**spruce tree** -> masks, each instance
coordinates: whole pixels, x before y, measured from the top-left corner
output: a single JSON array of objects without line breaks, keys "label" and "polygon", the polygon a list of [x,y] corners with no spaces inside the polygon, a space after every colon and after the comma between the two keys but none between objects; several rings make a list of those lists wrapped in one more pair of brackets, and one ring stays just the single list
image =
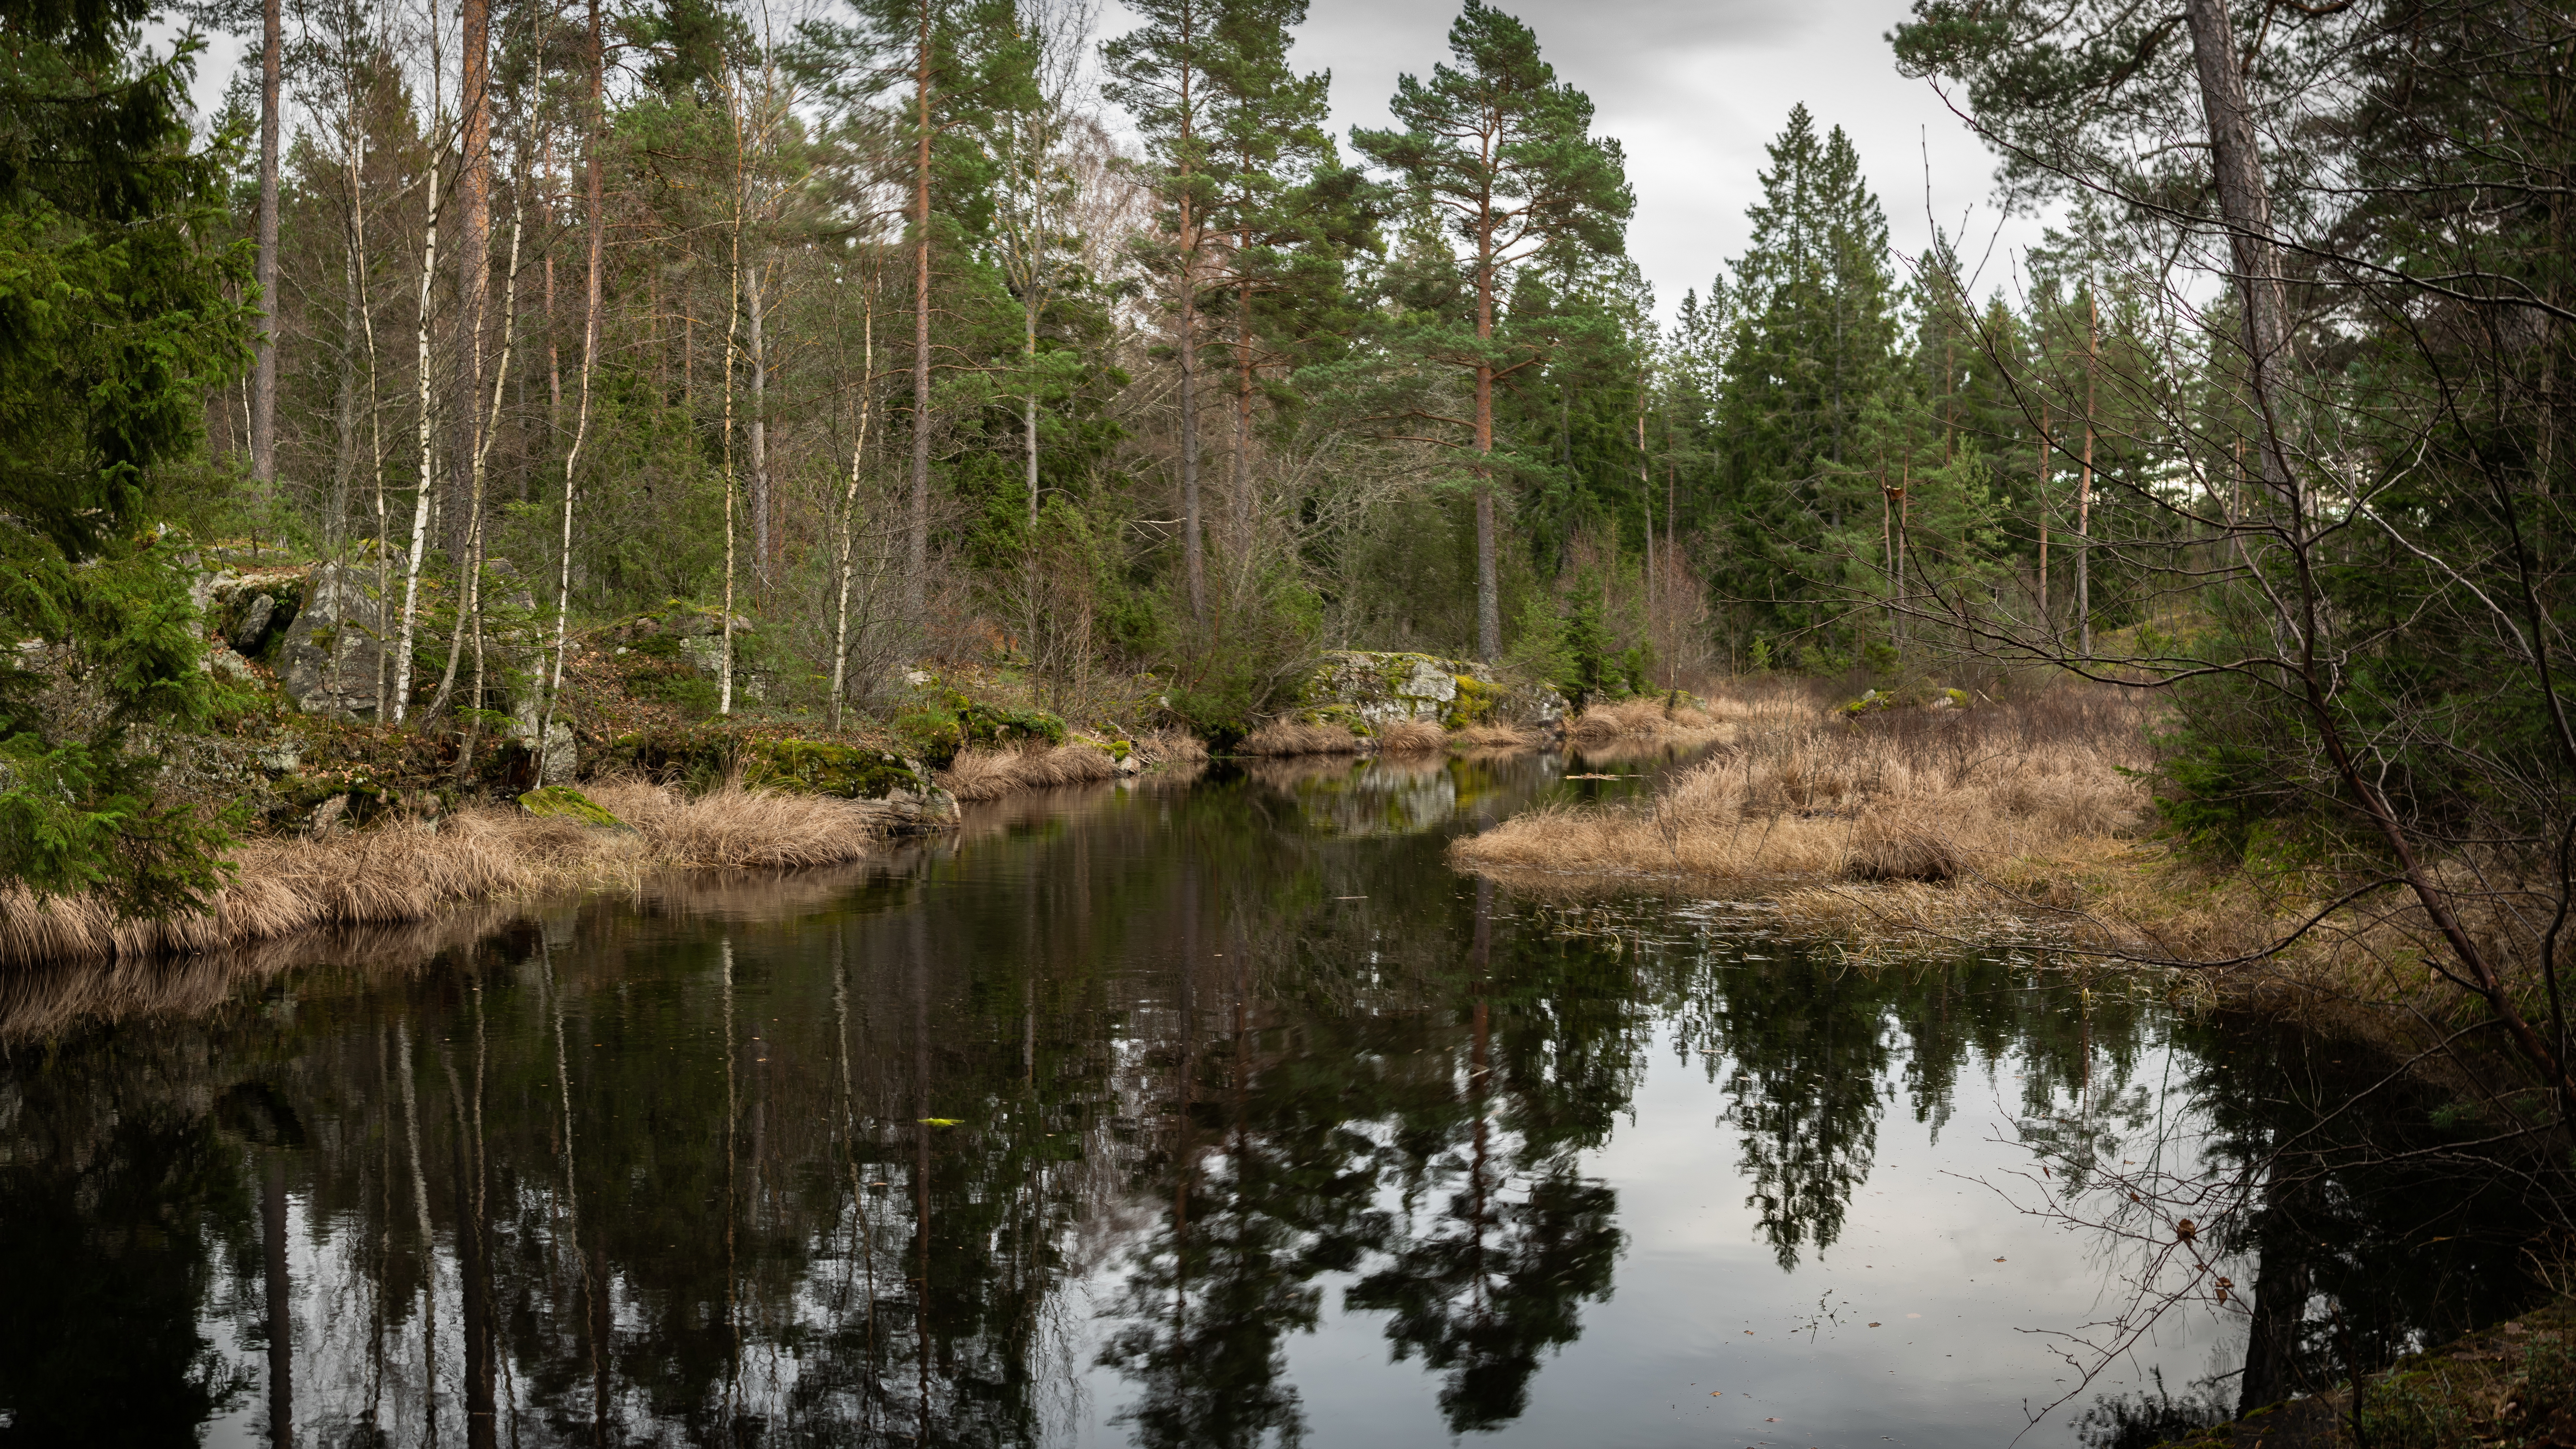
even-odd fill
[{"label": "spruce tree", "polygon": [[[40,893],[90,891],[130,915],[191,907],[217,883],[222,831],[153,800],[153,756],[128,746],[134,725],[184,725],[199,718],[208,698],[186,585],[165,548],[133,535],[161,473],[199,448],[205,395],[240,374],[255,318],[224,295],[251,278],[248,246],[212,250],[201,239],[222,233],[222,163],[237,134],[192,151],[186,98],[195,40],[157,57],[141,45],[148,6],[133,0],[11,9],[0,26],[0,304],[0,621],[9,639],[42,641],[0,657],[0,876]],[[66,687],[104,706],[84,728],[56,690]]]},{"label": "spruce tree", "polygon": [[1557,80],[1526,24],[1477,0],[1468,0],[1447,37],[1455,65],[1435,65],[1428,81],[1402,74],[1390,106],[1401,130],[1355,129],[1353,145],[1377,164],[1397,172],[1465,248],[1457,259],[1473,311],[1465,323],[1439,320],[1406,341],[1419,357],[1472,374],[1472,417],[1426,417],[1464,433],[1476,455],[1477,654],[1489,662],[1502,653],[1493,476],[1495,383],[1540,361],[1545,344],[1516,336],[1499,313],[1513,269],[1552,249],[1574,248],[1602,255],[1620,254],[1634,199],[1624,175],[1624,154],[1616,139],[1591,135],[1592,104],[1587,95]]},{"label": "spruce tree", "polygon": [[1731,582],[1777,625],[1802,629],[1826,617],[1818,606],[1839,572],[1828,555],[1847,526],[1880,535],[1879,473],[1893,440],[1888,429],[1897,377],[1896,287],[1888,269],[1887,228],[1881,206],[1862,178],[1856,151],[1838,126],[1822,134],[1802,104],[1769,147],[1761,200],[1749,209],[1752,244],[1734,263],[1736,324],[1728,349],[1723,425],[1730,452],[1728,485],[1743,571]]}]

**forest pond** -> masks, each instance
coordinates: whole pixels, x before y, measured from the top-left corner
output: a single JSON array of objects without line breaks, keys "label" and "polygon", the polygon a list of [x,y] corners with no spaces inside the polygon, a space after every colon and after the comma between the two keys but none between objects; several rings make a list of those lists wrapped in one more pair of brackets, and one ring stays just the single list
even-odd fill
[{"label": "forest pond", "polygon": [[2142,1419],[2282,1396],[2366,1357],[2516,1312],[2531,1296],[2516,1179],[2394,1154],[2474,1136],[2429,1099],[2394,1090],[2317,1124],[2385,1064],[2283,1027],[2186,1009],[2173,979],[2074,969],[2004,949],[1901,961],[1784,944],[1727,904],[1657,894],[1585,904],[1520,896],[1450,872],[1446,841],[1529,802],[1638,790],[1667,761],[1326,762],[1024,797],[976,811],[961,835],[857,869],[673,885],[637,897],[291,943],[260,963],[175,967],[108,1012],[65,1005],[70,981],[17,980],[0,997],[0,1443],[1170,1445],[1998,1446],[2116,1443]]}]

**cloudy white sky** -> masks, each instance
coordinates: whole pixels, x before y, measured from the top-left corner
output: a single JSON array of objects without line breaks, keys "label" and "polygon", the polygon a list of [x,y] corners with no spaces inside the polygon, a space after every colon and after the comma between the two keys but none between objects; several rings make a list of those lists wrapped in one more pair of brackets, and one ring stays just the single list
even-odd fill
[{"label": "cloudy white sky", "polygon": [[[1532,27],[1560,77],[1587,92],[1596,104],[1596,130],[1622,140],[1638,202],[1628,247],[1655,288],[1661,313],[1670,318],[1686,289],[1703,286],[1746,242],[1745,208],[1757,197],[1764,149],[1796,102],[1850,133],[1888,215],[1894,244],[1906,257],[1919,253],[1937,222],[1962,240],[1967,265],[1984,264],[1975,292],[2009,285],[2012,249],[2037,238],[2037,224],[2021,217],[1999,224],[1990,202],[1992,159],[1927,84],[1897,75],[1884,36],[1907,12],[1907,0],[1499,0]],[[1457,0],[1314,0],[1292,57],[1301,70],[1330,69],[1335,123],[1345,142],[1351,125],[1390,125],[1385,106],[1400,72],[1423,73],[1443,58]],[[201,106],[217,102],[243,47],[227,37],[217,39],[197,84]],[[1114,0],[1105,0],[1100,32],[1116,34],[1135,22]],[[780,0],[791,11],[814,1]]]},{"label": "cloudy white sky", "polygon": [[[1628,248],[1652,283],[1664,316],[1745,246],[1745,207],[1758,197],[1764,146],[1802,100],[1823,125],[1840,125],[1850,134],[1889,217],[1894,245],[1910,256],[1928,240],[1934,222],[1966,240],[1966,261],[1973,268],[1996,233],[1997,215],[1988,203],[1993,159],[1926,84],[1897,75],[1884,36],[1909,10],[1904,0],[1495,0],[1531,26],[1559,76],[1593,97],[1598,131],[1622,140],[1638,202]],[[1336,127],[1391,125],[1385,108],[1399,72],[1423,73],[1446,56],[1446,34],[1457,0],[1313,0],[1293,57],[1301,69],[1330,69]],[[2008,282],[2010,248],[2036,237],[2036,225],[2019,217],[2006,225],[1976,291]],[[1134,23],[1110,0],[1102,28],[1112,33]]]}]

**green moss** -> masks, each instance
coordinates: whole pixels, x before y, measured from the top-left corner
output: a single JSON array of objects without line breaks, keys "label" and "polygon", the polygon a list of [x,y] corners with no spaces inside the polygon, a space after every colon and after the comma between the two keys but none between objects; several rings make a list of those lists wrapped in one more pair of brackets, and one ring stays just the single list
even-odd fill
[{"label": "green moss", "polygon": [[806,740],[783,740],[758,743],[744,753],[744,782],[750,785],[852,799],[880,799],[897,790],[924,792],[928,785],[910,762],[890,752]]},{"label": "green moss", "polygon": [[1456,674],[1453,678],[1457,693],[1443,719],[1444,726],[1453,730],[1488,721],[1502,697],[1502,690],[1466,674]]},{"label": "green moss", "polygon": [[961,749],[979,746],[997,747],[1029,741],[1061,746],[1069,736],[1062,718],[1041,710],[1023,710],[971,699],[952,687],[934,685],[921,705],[896,717],[892,727],[931,765],[945,768]]},{"label": "green moss", "polygon": [[589,826],[630,832],[632,827],[572,787],[557,785],[532,790],[518,796],[518,804],[530,814],[543,818],[570,819]]},{"label": "green moss", "polygon": [[730,769],[740,744],[738,737],[718,726],[649,729],[618,736],[601,749],[593,769],[602,775],[630,771],[667,783],[681,783],[692,789],[705,789],[723,778]]}]

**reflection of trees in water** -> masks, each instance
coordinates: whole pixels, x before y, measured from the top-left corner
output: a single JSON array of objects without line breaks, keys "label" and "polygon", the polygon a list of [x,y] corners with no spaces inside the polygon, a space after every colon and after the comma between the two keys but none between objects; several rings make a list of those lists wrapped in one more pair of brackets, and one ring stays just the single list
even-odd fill
[{"label": "reflection of trees in water", "polygon": [[[1287,1373],[1288,1345],[1323,1318],[1328,1273],[1349,1282],[1342,1308],[1380,1316],[1393,1353],[1432,1372],[1452,1432],[1498,1428],[1527,1405],[1543,1361],[1609,1292],[1622,1239],[1613,1189],[1582,1170],[1633,1102],[1658,1025],[1719,1084],[1765,1239],[1785,1265],[1835,1245],[1892,1101],[1938,1131],[1981,1073],[2010,1100],[2055,1192],[2095,1192],[2179,1112],[2207,1125],[2198,1171],[2250,1184],[2245,1212],[2210,1229],[2269,1323],[2246,1382],[2300,1384],[2332,1370],[2331,1303],[2381,1352],[2509,1305],[2520,1286],[2509,1225],[2537,1221],[2549,1183],[2481,1168],[2422,1100],[2385,1100],[2340,1136],[2307,1130],[2354,1085],[2321,1073],[2306,1039],[2170,1020],[2121,992],[2080,997],[2004,961],[1882,971],[1676,936],[1659,905],[1578,913],[1509,905],[1445,872],[1436,835],[1357,843],[1304,830],[1279,798],[1244,786],[1104,799],[1081,826],[1026,821],[823,893],[765,887],[758,908],[670,922],[602,906],[460,945],[411,975],[308,966],[201,1018],[76,1032],[4,1069],[0,1155],[0,1392],[26,1437],[179,1437],[214,1412],[258,1412],[258,1356],[278,1318],[294,1351],[292,1424],[306,1442],[602,1442],[641,1434],[824,1443],[1034,1444],[1070,1418],[1091,1343],[1130,1385],[1122,1422],[1141,1443],[1234,1446],[1298,1441],[1310,1408]],[[1114,1262],[1121,1292],[1096,1324],[1069,1283]],[[2177,1032],[2186,1076],[2166,1095],[2142,1079]]]},{"label": "reflection of trees in water", "polygon": [[1579,1302],[1607,1297],[1620,1244],[1613,1190],[1579,1174],[1576,1153],[1607,1138],[1609,1124],[1631,1101],[1644,1044],[1624,972],[1543,950],[1494,952],[1493,885],[1478,881],[1465,975],[1466,1057],[1459,1095],[1409,1103],[1396,1132],[1405,1210],[1390,1232],[1385,1260],[1349,1291],[1348,1306],[1391,1314],[1386,1332],[1399,1358],[1414,1352],[1445,1377],[1439,1404],[1453,1434],[1494,1428],[1523,1412],[1541,1351],[1579,1337]]},{"label": "reflection of trees in water", "polygon": [[242,1160],[204,1112],[136,1090],[138,1078],[189,1074],[186,1048],[138,1032],[121,1034],[102,1051],[69,1053],[33,1072],[12,1065],[0,1118],[7,1120],[8,1160],[0,1179],[0,1398],[12,1416],[0,1439],[29,1443],[193,1444],[200,1422],[239,1403],[251,1386],[214,1348],[206,1309],[220,1295],[228,1257],[255,1251],[249,1184]]}]

